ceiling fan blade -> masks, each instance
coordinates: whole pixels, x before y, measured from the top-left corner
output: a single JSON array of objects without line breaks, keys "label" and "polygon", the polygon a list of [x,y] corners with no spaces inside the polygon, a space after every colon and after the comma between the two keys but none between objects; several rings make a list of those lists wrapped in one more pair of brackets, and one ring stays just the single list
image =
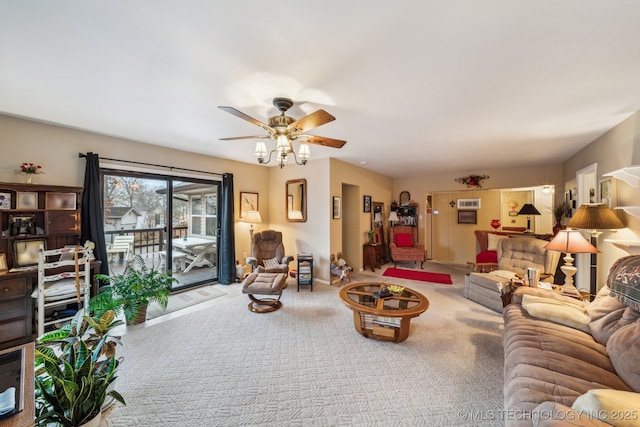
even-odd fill
[{"label": "ceiling fan blade", "polygon": [[310,135],[304,135],[304,138],[298,138],[303,142],[334,148],[342,148],[346,143],[347,141],[330,138],[320,136]]},{"label": "ceiling fan blade", "polygon": [[240,111],[232,107],[224,106],[219,106],[218,108],[255,125],[260,127],[269,132],[275,132],[272,128],[267,125]]},{"label": "ceiling fan blade", "polygon": [[269,135],[260,135],[258,136],[249,136],[233,137],[223,138],[219,138],[219,140],[232,140],[251,139],[269,139],[272,137]]},{"label": "ceiling fan blade", "polygon": [[290,124],[288,127],[289,130],[294,133],[301,133],[311,129],[315,128],[332,121],[336,118],[324,110],[318,110]]}]

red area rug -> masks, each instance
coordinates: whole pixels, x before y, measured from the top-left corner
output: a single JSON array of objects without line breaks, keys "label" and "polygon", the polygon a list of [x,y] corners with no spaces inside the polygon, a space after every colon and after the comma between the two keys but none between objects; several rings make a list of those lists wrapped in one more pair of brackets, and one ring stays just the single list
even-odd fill
[{"label": "red area rug", "polygon": [[383,274],[383,276],[394,277],[406,279],[437,283],[444,284],[452,284],[452,280],[449,274],[433,273],[412,270],[408,270],[396,268],[388,267]]}]

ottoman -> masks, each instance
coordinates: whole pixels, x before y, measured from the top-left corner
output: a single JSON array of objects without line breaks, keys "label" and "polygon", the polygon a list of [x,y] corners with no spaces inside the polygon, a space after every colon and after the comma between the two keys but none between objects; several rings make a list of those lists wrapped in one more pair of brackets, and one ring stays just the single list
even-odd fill
[{"label": "ottoman", "polygon": [[[280,299],[283,289],[286,288],[286,281],[287,275],[283,273],[264,273],[254,272],[247,276],[244,281],[242,292],[248,295],[251,301],[248,305],[248,309],[253,312],[260,313],[264,313],[274,311],[278,309],[282,306]],[[255,296],[260,294],[262,297]]]}]

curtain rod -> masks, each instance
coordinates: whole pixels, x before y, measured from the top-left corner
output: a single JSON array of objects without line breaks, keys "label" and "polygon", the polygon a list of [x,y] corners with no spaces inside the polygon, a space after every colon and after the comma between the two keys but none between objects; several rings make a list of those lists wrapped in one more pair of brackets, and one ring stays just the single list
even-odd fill
[{"label": "curtain rod", "polygon": [[[99,158],[110,161],[112,161],[132,164],[163,168],[171,170],[176,170],[190,172],[200,173],[213,175],[220,176],[224,176],[224,174],[206,171],[177,167],[141,162],[126,160],[117,159],[102,157]],[[85,158],[88,156],[84,153],[79,153],[79,158]]]}]

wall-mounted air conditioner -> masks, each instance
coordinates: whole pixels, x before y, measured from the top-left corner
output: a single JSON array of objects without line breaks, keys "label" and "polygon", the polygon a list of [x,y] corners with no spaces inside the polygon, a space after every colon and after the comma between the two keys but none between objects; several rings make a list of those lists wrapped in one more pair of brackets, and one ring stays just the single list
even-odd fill
[{"label": "wall-mounted air conditioner", "polygon": [[479,198],[474,198],[470,199],[457,199],[457,208],[460,209],[472,210],[475,209],[480,209],[481,205],[481,199]]}]

